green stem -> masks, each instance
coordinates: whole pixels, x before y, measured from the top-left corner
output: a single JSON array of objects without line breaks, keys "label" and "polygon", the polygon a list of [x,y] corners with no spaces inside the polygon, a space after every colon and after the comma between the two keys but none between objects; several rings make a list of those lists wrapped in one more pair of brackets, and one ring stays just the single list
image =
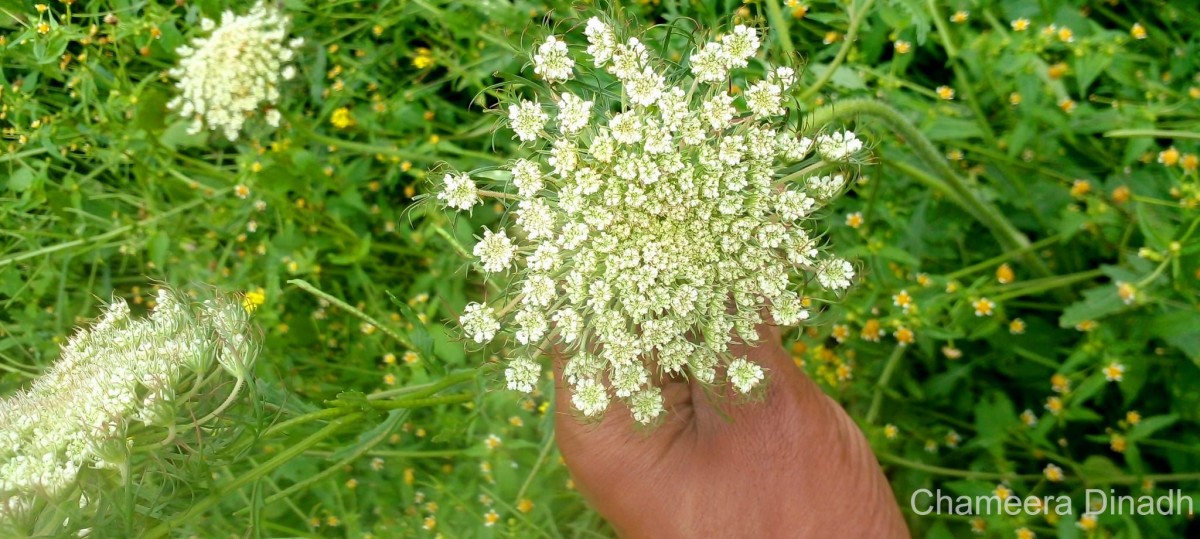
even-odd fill
[{"label": "green stem", "polygon": [[987,226],[1005,250],[1024,250],[1022,257],[1026,265],[1033,269],[1037,274],[1047,277],[1054,275],[1044,261],[1028,252],[1029,240],[995,207],[982,201],[953,170],[941,156],[933,144],[911,122],[895,109],[888,105],[872,99],[848,99],[826,106],[813,112],[811,121],[813,129],[818,129],[836,120],[859,115],[871,116],[899,134],[926,165],[930,167],[945,186],[956,195],[964,208]]},{"label": "green stem", "polygon": [[884,369],[876,385],[866,420],[867,424],[874,424],[877,419],[881,409],[883,398],[883,394],[886,389],[904,351],[906,347],[897,345],[885,364]]},{"label": "green stem", "polygon": [[769,22],[775,33],[779,38],[779,42],[785,56],[791,58],[795,52],[794,46],[791,40],[788,23],[781,10],[779,0],[768,0],[766,3],[766,9]]},{"label": "green stem", "polygon": [[834,73],[844,61],[853,45],[865,14],[870,10],[874,0],[865,0],[862,6],[851,14],[849,25],[844,41],[835,56],[826,69],[813,84],[801,93],[797,99],[804,101],[816,94],[832,77]]},{"label": "green stem", "polygon": [[1200,131],[1179,131],[1148,129],[1120,129],[1116,130],[1108,131],[1102,135],[1106,138],[1125,138],[1148,137],[1161,138],[1184,139],[1200,140]]},{"label": "green stem", "polygon": [[1103,275],[1103,270],[1096,269],[1077,273],[1034,280],[1023,282],[1022,286],[1007,288],[1008,292],[992,299],[996,302],[1001,302],[1013,298],[1036,294],[1060,288],[1084,281],[1090,280]]},{"label": "green stem", "polygon": [[445,404],[452,404],[466,402],[473,400],[476,395],[472,392],[464,392],[460,393],[438,397],[416,398],[391,400],[369,401],[371,407],[379,410],[406,409],[435,406]]},{"label": "green stem", "polygon": [[[279,491],[263,500],[262,505],[269,505],[287,497],[341,470],[347,465],[353,462],[373,448],[384,441],[407,416],[407,412],[395,413],[383,423],[383,428],[373,437],[365,442],[359,443],[349,455],[315,475],[309,476],[293,484],[287,488]],[[244,514],[250,507],[241,509],[238,514]]]},{"label": "green stem", "polygon": [[327,301],[331,304],[365,322],[370,324],[415,353],[416,348],[409,339],[389,327],[384,325],[374,318],[344,301],[329,294],[317,288],[303,279],[292,279],[287,282],[311,294]]},{"label": "green stem", "polygon": [[479,370],[475,369],[471,369],[451,374],[436,382],[420,386],[413,386],[378,392],[367,396],[368,400],[375,400],[407,395],[410,399],[427,397],[437,393],[446,388],[454,385],[474,379],[478,374]]},{"label": "green stem", "polygon": [[327,408],[299,416],[273,425],[265,430],[259,437],[265,439],[296,426],[318,420],[325,419],[335,418],[346,415],[354,411],[350,408]]},{"label": "green stem", "polygon": [[315,433],[286,449],[270,460],[242,475],[235,476],[230,482],[225,484],[215,493],[196,502],[184,513],[161,523],[147,532],[143,537],[150,539],[156,539],[165,535],[178,526],[202,514],[213,506],[227,499],[229,495],[246,485],[266,475],[335,433],[343,427],[362,419],[363,414],[356,412],[336,420]]},{"label": "green stem", "polygon": [[1010,260],[1017,255],[1027,252],[1034,251],[1061,241],[1063,239],[1059,233],[1055,235],[1036,241],[1021,249],[1009,251],[997,256],[967,267],[946,275],[946,279],[953,280],[959,279],[965,276]]}]

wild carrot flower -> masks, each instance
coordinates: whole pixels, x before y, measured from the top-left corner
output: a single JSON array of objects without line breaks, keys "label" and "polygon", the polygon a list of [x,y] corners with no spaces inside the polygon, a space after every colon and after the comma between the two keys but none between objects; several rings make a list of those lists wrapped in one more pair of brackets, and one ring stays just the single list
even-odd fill
[{"label": "wild carrot flower", "polygon": [[[739,340],[756,344],[763,311],[780,325],[795,325],[811,316],[803,299],[809,286],[840,292],[850,285],[856,270],[848,261],[826,255],[811,229],[813,212],[846,190],[865,144],[850,130],[805,137],[787,124],[784,106],[797,78],[791,67],[766,67],[763,79],[746,81],[739,96],[727,92],[732,79],[757,56],[762,39],[756,29],[738,25],[718,39],[695,47],[679,68],[657,57],[644,43],[594,17],[585,23],[586,53],[566,46],[571,36],[551,36],[532,55],[534,70],[547,84],[538,101],[517,95],[505,106],[507,123],[529,154],[513,160],[502,172],[446,174],[438,199],[449,208],[468,210],[479,196],[494,196],[509,212],[511,228],[486,229],[472,251],[488,278],[511,278],[503,299],[468,305],[459,321],[465,337],[481,344],[499,337],[515,346],[505,372],[509,388],[530,392],[542,378],[537,356],[552,346],[572,356],[564,368],[574,407],[584,416],[599,416],[614,398],[626,401],[638,422],[650,423],[664,411],[661,393],[650,382],[655,376],[679,374],[710,384],[729,382],[739,393],[750,393],[768,374],[758,363],[731,355],[730,346]],[[821,159],[824,173],[804,178],[780,172],[785,168]],[[586,84],[595,80],[612,81],[621,91],[590,91]]]},{"label": "wild carrot flower", "polygon": [[[63,347],[60,359],[28,388],[0,401],[0,528],[8,521],[37,522],[42,517],[52,520],[38,525],[38,529],[68,528],[57,506],[94,510],[103,505],[105,492],[95,487],[137,471],[138,442],[171,440],[202,428],[220,414],[243,385],[257,352],[257,342],[250,330],[247,312],[238,300],[212,300],[196,306],[165,290],[160,290],[151,315],[137,320],[122,299],[109,304],[101,318],[89,327],[80,329]],[[214,391],[205,385],[225,379],[212,373],[223,369],[238,380],[232,393]],[[224,404],[209,403],[202,395],[221,393]],[[179,422],[188,426],[177,431]]]},{"label": "wild carrot flower", "polygon": [[194,134],[205,128],[221,131],[231,141],[237,139],[247,117],[261,116],[269,126],[277,127],[282,117],[275,107],[279,99],[281,82],[294,78],[297,69],[291,64],[296,50],[304,43],[302,38],[287,39],[289,20],[275,8],[260,1],[244,15],[236,15],[231,11],[224,11],[219,25],[211,19],[202,19],[200,26],[207,36],[194,38],[190,44],[176,49],[181,58],[179,65],[168,72],[178,80],[180,95],[168,103],[168,107],[193,120],[189,132]]}]

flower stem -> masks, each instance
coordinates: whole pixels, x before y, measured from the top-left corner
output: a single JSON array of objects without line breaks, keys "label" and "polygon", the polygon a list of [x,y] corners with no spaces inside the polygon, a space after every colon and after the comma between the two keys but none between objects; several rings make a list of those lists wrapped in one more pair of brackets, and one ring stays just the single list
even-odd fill
[{"label": "flower stem", "polygon": [[813,84],[800,94],[799,100],[804,101],[816,94],[832,77],[834,73],[844,61],[853,45],[865,14],[870,10],[874,0],[865,0],[862,6],[851,15],[849,26],[843,43],[834,58],[828,65],[826,69]]},{"label": "flower stem", "polygon": [[407,337],[384,325],[374,318],[344,301],[329,294],[317,288],[303,279],[292,279],[287,282],[311,294],[327,301],[331,304],[365,322],[370,324],[415,353],[417,349]]},{"label": "flower stem", "polygon": [[897,345],[885,364],[884,369],[876,385],[866,420],[867,424],[874,424],[877,419],[881,409],[883,398],[883,394],[903,354],[905,346]]},{"label": "flower stem", "polygon": [[475,396],[474,392],[467,391],[455,394],[437,397],[416,398],[388,400],[369,401],[371,407],[380,410],[407,409],[434,406],[444,404],[452,404],[466,402],[473,400]]},{"label": "flower stem", "polygon": [[1030,242],[998,209],[980,199],[953,170],[939,154],[934,145],[902,114],[887,104],[871,99],[848,99],[826,106],[813,112],[811,122],[814,128],[818,129],[836,120],[859,115],[871,116],[899,134],[909,145],[921,160],[932,169],[940,181],[958,197],[957,202],[989,228],[997,240],[1006,251],[1021,251],[1023,262],[1041,276],[1048,277],[1054,275],[1043,261],[1028,250]]},{"label": "flower stem", "polygon": [[363,419],[363,413],[355,412],[340,418],[313,434],[295,444],[288,447],[276,456],[259,466],[241,475],[236,476],[213,494],[196,502],[183,514],[162,522],[147,532],[144,537],[150,539],[156,539],[165,535],[178,526],[200,515],[213,506],[228,498],[229,495],[244,486],[263,477],[335,433],[343,427]]}]

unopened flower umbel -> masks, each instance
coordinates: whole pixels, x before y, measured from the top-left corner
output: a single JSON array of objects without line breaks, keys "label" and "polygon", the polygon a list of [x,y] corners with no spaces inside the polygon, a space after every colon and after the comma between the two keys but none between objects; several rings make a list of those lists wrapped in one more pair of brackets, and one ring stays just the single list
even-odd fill
[{"label": "unopened flower umbel", "polygon": [[279,87],[281,83],[294,77],[297,70],[291,64],[295,51],[304,43],[301,38],[287,39],[288,20],[276,9],[259,1],[244,15],[236,15],[231,11],[224,11],[219,25],[210,19],[202,19],[201,28],[209,35],[194,39],[190,45],[181,46],[177,51],[181,58],[179,65],[170,70],[170,75],[178,80],[177,86],[181,93],[167,106],[193,121],[189,133],[197,133],[206,128],[220,131],[230,140],[236,140],[247,118],[261,116],[271,127],[277,127],[282,116],[275,106],[280,96]]},{"label": "unopened flower umbel", "polygon": [[[257,340],[251,332],[246,309],[235,299],[191,303],[163,289],[150,316],[135,319],[123,299],[110,303],[102,317],[89,328],[79,330],[63,347],[60,359],[28,388],[0,401],[0,529],[68,525],[54,506],[80,507],[102,505],[104,491],[95,487],[107,481],[80,481],[84,474],[113,474],[109,481],[139,473],[134,466],[139,444],[163,448],[188,445],[194,441],[179,440],[206,431],[242,388],[257,352]],[[237,380],[214,391],[215,386],[231,379]],[[228,376],[213,375],[223,369]]]},{"label": "unopened flower umbel", "polygon": [[[661,393],[651,382],[655,375],[683,375],[707,384],[728,383],[740,393],[750,393],[766,376],[762,366],[730,352],[734,342],[757,343],[764,312],[777,324],[794,325],[810,317],[804,291],[819,287],[837,292],[849,286],[855,272],[850,262],[826,255],[809,227],[815,211],[849,186],[863,143],[850,131],[807,138],[786,123],[786,99],[796,82],[795,71],[755,60],[762,37],[756,29],[742,25],[686,54],[682,68],[661,60],[636,37],[625,36],[597,17],[585,26],[586,44],[566,36],[548,36],[532,56],[534,76],[545,83],[544,91],[517,96],[505,107],[507,126],[530,155],[511,162],[502,172],[448,173],[437,197],[449,208],[468,211],[485,193],[506,205],[513,227],[482,230],[473,252],[485,274],[512,277],[504,298],[467,305],[459,321],[466,338],[481,345],[499,336],[512,345],[506,373],[509,389],[531,392],[541,378],[540,356],[554,347],[570,356],[564,367],[574,407],[585,416],[600,416],[614,397],[627,402],[636,420],[649,424],[664,410]],[[728,93],[731,82],[748,89],[737,96]]]}]

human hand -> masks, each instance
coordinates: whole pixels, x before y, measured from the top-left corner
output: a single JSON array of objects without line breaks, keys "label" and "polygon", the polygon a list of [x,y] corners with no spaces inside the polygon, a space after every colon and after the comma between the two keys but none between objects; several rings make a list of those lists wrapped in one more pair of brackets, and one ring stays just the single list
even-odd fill
[{"label": "human hand", "polygon": [[562,455],[584,497],[624,538],[720,537],[860,537],[881,538],[908,537],[908,530],[888,484],[861,432],[845,412],[797,368],[780,344],[778,327],[761,326],[764,343],[756,347],[736,346],[732,354],[747,356],[769,371],[764,400],[737,404],[731,399],[705,394],[702,386],[676,378],[661,381],[666,415],[664,423],[648,432],[637,430],[628,408],[615,400],[600,423],[583,423],[571,414],[570,395],[562,376],[561,360],[556,362],[556,438]]}]

